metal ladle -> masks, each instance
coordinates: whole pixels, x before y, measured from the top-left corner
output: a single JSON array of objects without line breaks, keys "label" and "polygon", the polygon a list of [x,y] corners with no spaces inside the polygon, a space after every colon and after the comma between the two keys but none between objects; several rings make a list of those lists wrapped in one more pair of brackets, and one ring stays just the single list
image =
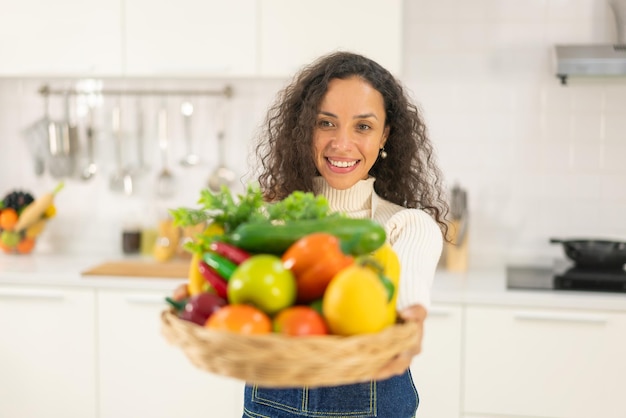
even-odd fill
[{"label": "metal ladle", "polygon": [[117,170],[110,179],[110,188],[114,191],[122,191],[127,195],[131,195],[133,192],[133,179],[129,171],[123,167],[122,149],[123,145],[122,140],[120,107],[116,106],[113,110],[113,131],[115,142],[115,147]]},{"label": "metal ladle", "polygon": [[208,183],[209,189],[214,192],[219,192],[222,186],[228,186],[232,185],[235,179],[236,175],[234,171],[225,166],[224,160],[225,160],[224,138],[224,134],[223,130],[220,130],[217,137],[218,141],[218,165],[211,175],[209,176]]},{"label": "metal ladle", "polygon": [[158,196],[166,198],[172,196],[174,193],[174,177],[168,167],[167,155],[168,149],[167,126],[167,112],[165,108],[161,108],[158,113],[158,135],[159,145],[161,152],[162,164],[162,168],[157,178],[157,183],[156,192]]},{"label": "metal ladle", "polygon": [[145,153],[144,144],[145,140],[144,117],[144,113],[142,104],[139,98],[136,103],[136,128],[137,162],[136,172],[141,175],[148,171],[149,167],[145,162],[144,151]]},{"label": "metal ladle", "polygon": [[49,124],[48,129],[48,137],[49,155],[48,166],[50,174],[55,178],[66,178],[75,174],[76,164],[76,155],[79,142],[78,133],[78,127],[71,122],[70,107],[70,96],[68,92],[64,92],[64,101],[65,115],[63,119]]},{"label": "metal ladle", "polygon": [[44,98],[44,116],[24,129],[21,133],[24,138],[27,142],[28,147],[33,157],[35,175],[39,177],[43,175],[45,171],[46,159],[48,152],[48,131],[49,127],[52,123],[49,116],[49,102],[47,94]]},{"label": "metal ladle", "polygon": [[185,156],[180,162],[181,166],[188,167],[194,166],[198,164],[200,160],[199,156],[193,152],[193,147],[191,129],[191,117],[193,113],[194,109],[193,105],[190,102],[186,101],[181,104],[181,113],[184,119],[183,122],[184,133],[186,144],[186,150],[187,152]]},{"label": "metal ladle", "polygon": [[88,118],[86,130],[86,140],[88,163],[83,169],[81,176],[82,180],[88,180],[94,177],[97,171],[97,167],[95,162],[94,153],[94,135],[93,116],[93,112],[91,108],[89,108],[88,113]]}]

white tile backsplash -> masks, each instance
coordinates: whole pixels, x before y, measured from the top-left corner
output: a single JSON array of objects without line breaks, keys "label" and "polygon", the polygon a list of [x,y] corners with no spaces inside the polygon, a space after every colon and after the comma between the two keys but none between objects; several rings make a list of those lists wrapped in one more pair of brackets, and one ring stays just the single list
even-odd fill
[{"label": "white tile backsplash", "polygon": [[[602,159],[603,169],[609,173],[615,173],[626,174],[626,139],[622,144],[607,145],[603,150]],[[622,188],[626,194],[626,182],[622,183]]]},{"label": "white tile backsplash", "polygon": [[[626,107],[621,111],[609,111],[605,113],[603,137],[607,146],[617,146],[626,143],[626,116]],[[626,94],[624,96],[626,99]]]},{"label": "white tile backsplash", "polygon": [[[555,43],[597,43],[614,41],[614,26],[605,2],[598,0],[441,0],[405,1],[404,84],[422,109],[448,185],[458,182],[468,189],[471,215],[470,249],[474,262],[517,260],[531,261],[563,256],[559,247],[549,243],[549,237],[591,236],[626,239],[626,79],[571,79],[566,87],[554,76],[552,48]],[[159,200],[153,193],[156,173],[161,163],[155,141],[155,110],[161,103],[147,98],[144,102],[148,114],[146,160],[151,169],[138,179],[139,194],[129,197],[110,193],[107,182],[114,169],[110,132],[110,102],[97,112],[96,119],[101,130],[97,138],[99,172],[96,179],[88,183],[70,179],[57,199],[58,215],[41,238],[38,250],[118,254],[122,223],[138,218],[150,223],[170,207],[195,205],[200,190],[217,162],[216,145],[217,103],[212,97],[197,101],[193,133],[204,164],[187,170],[177,164],[186,149],[179,135],[181,123],[178,107],[183,97],[167,102],[171,115],[171,154],[169,160],[178,182],[178,194],[170,200]],[[54,186],[56,179],[34,177],[30,154],[19,131],[43,115],[43,101],[36,91],[44,81],[63,87],[69,80],[0,79],[0,194],[17,187],[40,194]],[[107,80],[115,85],[155,88],[216,88],[229,81],[236,88],[227,117],[227,161],[242,176],[246,175],[251,141],[262,122],[267,108],[287,80],[150,80]],[[128,137],[133,138],[133,103],[126,103],[125,125]],[[51,103],[51,114],[60,115],[59,103]],[[133,154],[130,138],[129,159]]]}]

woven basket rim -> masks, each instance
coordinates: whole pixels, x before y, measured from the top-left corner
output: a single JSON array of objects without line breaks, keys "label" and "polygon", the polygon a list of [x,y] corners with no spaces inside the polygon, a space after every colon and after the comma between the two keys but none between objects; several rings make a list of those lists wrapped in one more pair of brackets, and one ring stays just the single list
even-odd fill
[{"label": "woven basket rim", "polygon": [[258,335],[245,335],[223,331],[212,330],[178,318],[172,309],[166,309],[161,313],[162,333],[169,343],[181,349],[196,367],[209,372],[264,386],[277,387],[340,385],[370,380],[378,370],[394,357],[414,344],[421,330],[414,322],[397,323],[377,333],[348,336],[334,335],[295,337],[274,333]]}]

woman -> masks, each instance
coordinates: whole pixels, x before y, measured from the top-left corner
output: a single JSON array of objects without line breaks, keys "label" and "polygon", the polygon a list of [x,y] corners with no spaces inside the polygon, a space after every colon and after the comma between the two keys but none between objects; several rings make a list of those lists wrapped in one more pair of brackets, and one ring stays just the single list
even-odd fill
[{"label": "woman", "polygon": [[[430,290],[447,227],[444,220],[447,210],[440,183],[440,173],[435,164],[433,150],[417,107],[409,101],[400,83],[386,70],[375,62],[357,54],[339,52],[323,57],[301,71],[290,85],[282,91],[267,117],[265,131],[256,149],[261,165],[259,181],[267,201],[281,200],[295,190],[309,191],[326,196],[332,210],[341,211],[354,218],[372,218],[385,226],[388,240],[400,258],[402,270],[398,300],[399,315],[405,320],[417,322],[421,327],[430,303]],[[412,357],[420,352],[420,340],[414,346],[391,361],[379,372],[374,381],[350,385],[316,388],[271,389],[248,385],[245,390],[244,417],[267,417],[276,418],[299,417],[371,417],[406,418],[415,416],[419,400],[409,369]]]}]

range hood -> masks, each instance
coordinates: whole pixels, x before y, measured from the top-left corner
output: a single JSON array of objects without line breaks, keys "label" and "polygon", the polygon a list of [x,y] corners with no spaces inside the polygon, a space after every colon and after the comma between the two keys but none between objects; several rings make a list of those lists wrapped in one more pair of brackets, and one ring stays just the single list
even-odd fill
[{"label": "range hood", "polygon": [[596,45],[557,45],[555,48],[557,67],[557,75],[561,80],[562,84],[566,84],[568,76],[626,76],[626,45],[622,44],[600,44]]},{"label": "range hood", "polygon": [[571,76],[626,76],[626,31],[624,25],[626,21],[626,0],[611,0],[609,4],[615,17],[617,42],[613,44],[555,45],[556,74],[563,84],[567,84],[567,78]]}]

